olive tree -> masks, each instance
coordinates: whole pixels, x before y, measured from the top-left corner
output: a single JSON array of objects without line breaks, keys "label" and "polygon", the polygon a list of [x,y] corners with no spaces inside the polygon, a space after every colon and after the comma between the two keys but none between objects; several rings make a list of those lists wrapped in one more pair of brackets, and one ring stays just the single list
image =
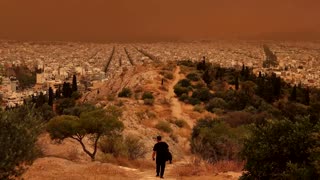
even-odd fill
[{"label": "olive tree", "polygon": [[[95,154],[96,156],[98,142],[101,137],[105,135],[109,135],[115,132],[122,131],[123,127],[123,123],[117,119],[120,118],[112,113],[106,111],[102,109],[95,109],[95,110],[84,112],[80,114],[80,117],[67,115],[64,115],[53,118],[48,124],[47,129],[52,139],[57,140],[63,140],[67,138],[71,138],[79,142],[82,147],[84,152],[89,155],[92,160],[95,160]],[[83,139],[87,136],[93,140],[93,151],[90,151],[86,145],[84,144]]]}]

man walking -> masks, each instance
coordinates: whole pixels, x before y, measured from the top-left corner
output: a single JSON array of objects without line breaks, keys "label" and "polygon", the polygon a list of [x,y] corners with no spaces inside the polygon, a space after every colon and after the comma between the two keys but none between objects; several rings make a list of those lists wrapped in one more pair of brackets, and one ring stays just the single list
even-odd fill
[{"label": "man walking", "polygon": [[167,143],[161,141],[161,136],[157,136],[157,142],[154,146],[153,150],[152,159],[155,160],[155,155],[156,157],[156,176],[158,177],[160,174],[160,178],[163,178],[164,173],[165,169],[165,165],[167,160],[168,148],[169,147]]}]

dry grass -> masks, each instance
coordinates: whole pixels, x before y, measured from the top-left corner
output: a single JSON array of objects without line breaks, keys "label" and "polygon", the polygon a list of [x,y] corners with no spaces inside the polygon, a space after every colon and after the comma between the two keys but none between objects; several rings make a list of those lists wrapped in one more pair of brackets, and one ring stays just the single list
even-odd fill
[{"label": "dry grass", "polygon": [[90,162],[77,163],[63,159],[59,158],[49,157],[44,158],[40,158],[35,161],[33,165],[29,168],[25,174],[23,174],[22,179],[30,179],[34,180],[51,179],[73,180],[82,179],[95,179],[99,180],[112,179],[133,179],[136,177],[135,173],[117,167],[108,163]]},{"label": "dry grass", "polygon": [[216,175],[220,173],[223,173],[231,171],[236,172],[241,172],[243,168],[244,164],[244,162],[230,161],[221,161],[214,164],[210,164],[206,162],[196,158],[195,157],[191,163],[178,165],[172,172],[174,176],[178,177],[182,177],[201,176],[205,176]]},{"label": "dry grass", "polygon": [[213,170],[216,172],[229,172],[227,171],[241,172],[243,170],[245,162],[244,161],[240,162],[236,161],[220,161],[212,165],[213,166]]},{"label": "dry grass", "polygon": [[74,161],[74,162],[80,159],[80,154],[76,148],[75,148],[68,150],[67,154],[68,152],[66,159],[71,160],[69,161]]},{"label": "dry grass", "polygon": [[127,167],[141,170],[145,170],[154,168],[154,164],[153,162],[142,159],[132,160],[128,160],[128,158],[124,157],[116,157],[118,158],[112,157],[108,157],[108,159],[105,159],[105,162],[112,163],[113,165],[117,165]]},{"label": "dry grass", "polygon": [[180,177],[187,176],[185,177],[192,176],[204,176],[210,174],[212,174],[213,171],[212,166],[208,165],[209,164],[203,163],[201,160],[194,158],[191,163],[183,164],[176,166],[173,172],[172,170],[172,172],[176,177]]},{"label": "dry grass", "polygon": [[178,129],[176,132],[176,134],[177,134],[182,137],[189,138],[190,138],[191,134],[191,132],[192,132],[190,128],[180,128],[182,129]]}]

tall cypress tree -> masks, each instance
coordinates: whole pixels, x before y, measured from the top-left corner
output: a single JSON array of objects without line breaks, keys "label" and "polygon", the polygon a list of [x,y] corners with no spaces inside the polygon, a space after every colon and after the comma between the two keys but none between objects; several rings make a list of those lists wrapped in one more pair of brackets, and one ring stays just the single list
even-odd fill
[{"label": "tall cypress tree", "polygon": [[292,101],[296,101],[297,97],[297,88],[295,84],[291,93],[290,100]]},{"label": "tall cypress tree", "polygon": [[56,94],[55,95],[56,99],[59,99],[61,96],[61,89],[60,84],[57,90],[56,89]]},{"label": "tall cypress tree", "polygon": [[76,92],[78,90],[77,87],[77,80],[76,75],[73,75],[72,86],[72,92]]},{"label": "tall cypress tree", "polygon": [[70,83],[68,83],[64,82],[63,85],[62,89],[62,93],[64,98],[70,98],[72,93],[72,90],[70,86]]},{"label": "tall cypress tree", "polygon": [[245,65],[243,63],[242,68],[241,73],[240,73],[243,78],[245,74]]},{"label": "tall cypress tree", "polygon": [[49,90],[49,94],[48,105],[53,106],[53,100],[54,96],[53,98],[54,95],[53,90],[50,86]]},{"label": "tall cypress tree", "polygon": [[45,102],[46,101],[45,98],[44,94],[41,92],[40,93],[36,100],[36,108],[41,107]]},{"label": "tall cypress tree", "polygon": [[238,90],[239,88],[239,78],[240,77],[236,76],[235,83],[235,89]]},{"label": "tall cypress tree", "polygon": [[310,104],[310,92],[308,86],[305,91],[305,104],[308,105]]}]

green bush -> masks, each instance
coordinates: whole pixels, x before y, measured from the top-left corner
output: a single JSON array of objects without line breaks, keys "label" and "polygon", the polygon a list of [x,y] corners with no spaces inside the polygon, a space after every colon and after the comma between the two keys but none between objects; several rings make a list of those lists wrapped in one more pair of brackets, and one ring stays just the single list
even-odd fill
[{"label": "green bush", "polygon": [[71,108],[75,106],[75,100],[71,98],[63,98],[65,99],[61,99],[57,100],[56,105],[56,110],[57,114],[61,115],[62,114],[63,114],[65,109]]},{"label": "green bush", "polygon": [[140,158],[144,158],[147,151],[145,144],[137,137],[132,135],[126,136],[124,139],[122,136],[118,135],[112,135],[114,136],[103,137],[100,142],[99,146],[102,152],[107,154],[111,154],[115,157],[125,157],[129,159],[130,160],[134,160]]},{"label": "green bush", "polygon": [[206,105],[206,109],[211,112],[213,112],[213,109],[216,108],[224,109],[228,106],[226,102],[225,103],[224,99],[220,98],[214,98],[210,100]]},{"label": "green bush", "polygon": [[205,88],[206,86],[206,84],[202,82],[197,82],[196,84],[192,86],[192,87],[196,89]]},{"label": "green bush", "polygon": [[190,73],[186,76],[189,80],[194,81],[199,81],[200,79],[200,78],[197,73]]},{"label": "green bush", "polygon": [[72,92],[71,97],[76,100],[80,99],[82,96],[82,94],[80,92],[76,91],[74,92]]},{"label": "green bush", "polygon": [[144,92],[142,96],[142,98],[143,100],[148,99],[154,99],[154,97],[152,93],[150,92]]},{"label": "green bush", "polygon": [[195,63],[190,60],[181,60],[180,62],[179,60],[177,64],[180,65],[190,67],[195,67],[196,65],[196,63]]},{"label": "green bush", "polygon": [[147,152],[147,149],[145,145],[141,140],[141,139],[135,136],[134,136],[131,135],[126,137],[124,142],[125,142],[127,153],[128,159],[130,160],[134,160],[140,158],[144,158]]},{"label": "green bush", "polygon": [[300,118],[295,122],[284,119],[280,120],[270,120],[261,125],[251,127],[251,134],[245,142],[242,154],[246,161],[245,167],[244,169],[246,173],[242,176],[242,179],[320,179],[319,163],[320,159],[319,151],[320,145],[319,141],[320,133],[320,123],[313,125],[308,118]]},{"label": "green bush", "polygon": [[200,88],[202,89],[198,89],[193,92],[192,97],[192,98],[196,98],[200,100],[201,101],[206,102],[210,100],[212,96],[212,94],[211,94],[209,89],[207,88]]},{"label": "green bush", "polygon": [[165,78],[171,80],[174,78],[173,73],[169,72],[166,72],[164,75]]},{"label": "green bush", "polygon": [[187,122],[181,119],[174,121],[174,124],[178,126],[179,128],[188,127],[188,126]]},{"label": "green bush", "polygon": [[160,121],[155,127],[159,130],[163,131],[167,133],[171,133],[172,132],[172,128],[171,128],[169,123],[164,121]]},{"label": "green bush", "polygon": [[80,115],[82,112],[91,111],[95,109],[95,106],[94,106],[90,104],[80,104],[82,105],[77,105],[73,107],[65,109],[63,110],[65,111],[63,111],[65,115],[71,115],[75,116],[80,117]]},{"label": "green bush", "polygon": [[34,108],[28,105],[25,105],[9,111],[0,111],[0,128],[1,126],[0,135],[0,155],[0,179],[16,179],[22,174],[25,169],[26,165],[32,164],[33,160],[34,160],[40,155],[40,151],[36,146],[36,142],[41,131],[42,127],[41,121]]},{"label": "green bush", "polygon": [[190,98],[189,97],[187,94],[183,94],[179,97],[179,101],[185,102],[186,101]]},{"label": "green bush", "polygon": [[194,126],[191,139],[191,151],[209,162],[214,163],[223,160],[240,160],[239,152],[240,152],[244,138],[247,134],[246,128],[242,127],[236,128],[232,128],[227,124],[220,120],[207,118],[208,119],[202,119],[198,120],[197,124]]},{"label": "green bush", "polygon": [[132,92],[130,88],[123,88],[122,90],[118,95],[118,97],[127,97],[128,98],[132,96]]},{"label": "green bush", "polygon": [[126,148],[125,146],[123,137],[119,135],[113,135],[109,136],[104,136],[99,142],[99,147],[102,152],[106,154],[111,154],[115,157],[125,156],[126,154]]},{"label": "green bush", "polygon": [[189,97],[187,101],[188,103],[192,105],[196,105],[201,104],[201,100],[200,100],[197,98]]},{"label": "green bush", "polygon": [[174,93],[179,97],[184,94],[188,94],[189,90],[188,88],[180,86],[181,85],[176,85],[174,88]]},{"label": "green bush", "polygon": [[190,80],[186,79],[183,79],[179,81],[178,84],[179,85],[182,87],[190,87],[191,85]]},{"label": "green bush", "polygon": [[195,105],[193,110],[201,113],[205,111],[205,109],[200,105]]}]

